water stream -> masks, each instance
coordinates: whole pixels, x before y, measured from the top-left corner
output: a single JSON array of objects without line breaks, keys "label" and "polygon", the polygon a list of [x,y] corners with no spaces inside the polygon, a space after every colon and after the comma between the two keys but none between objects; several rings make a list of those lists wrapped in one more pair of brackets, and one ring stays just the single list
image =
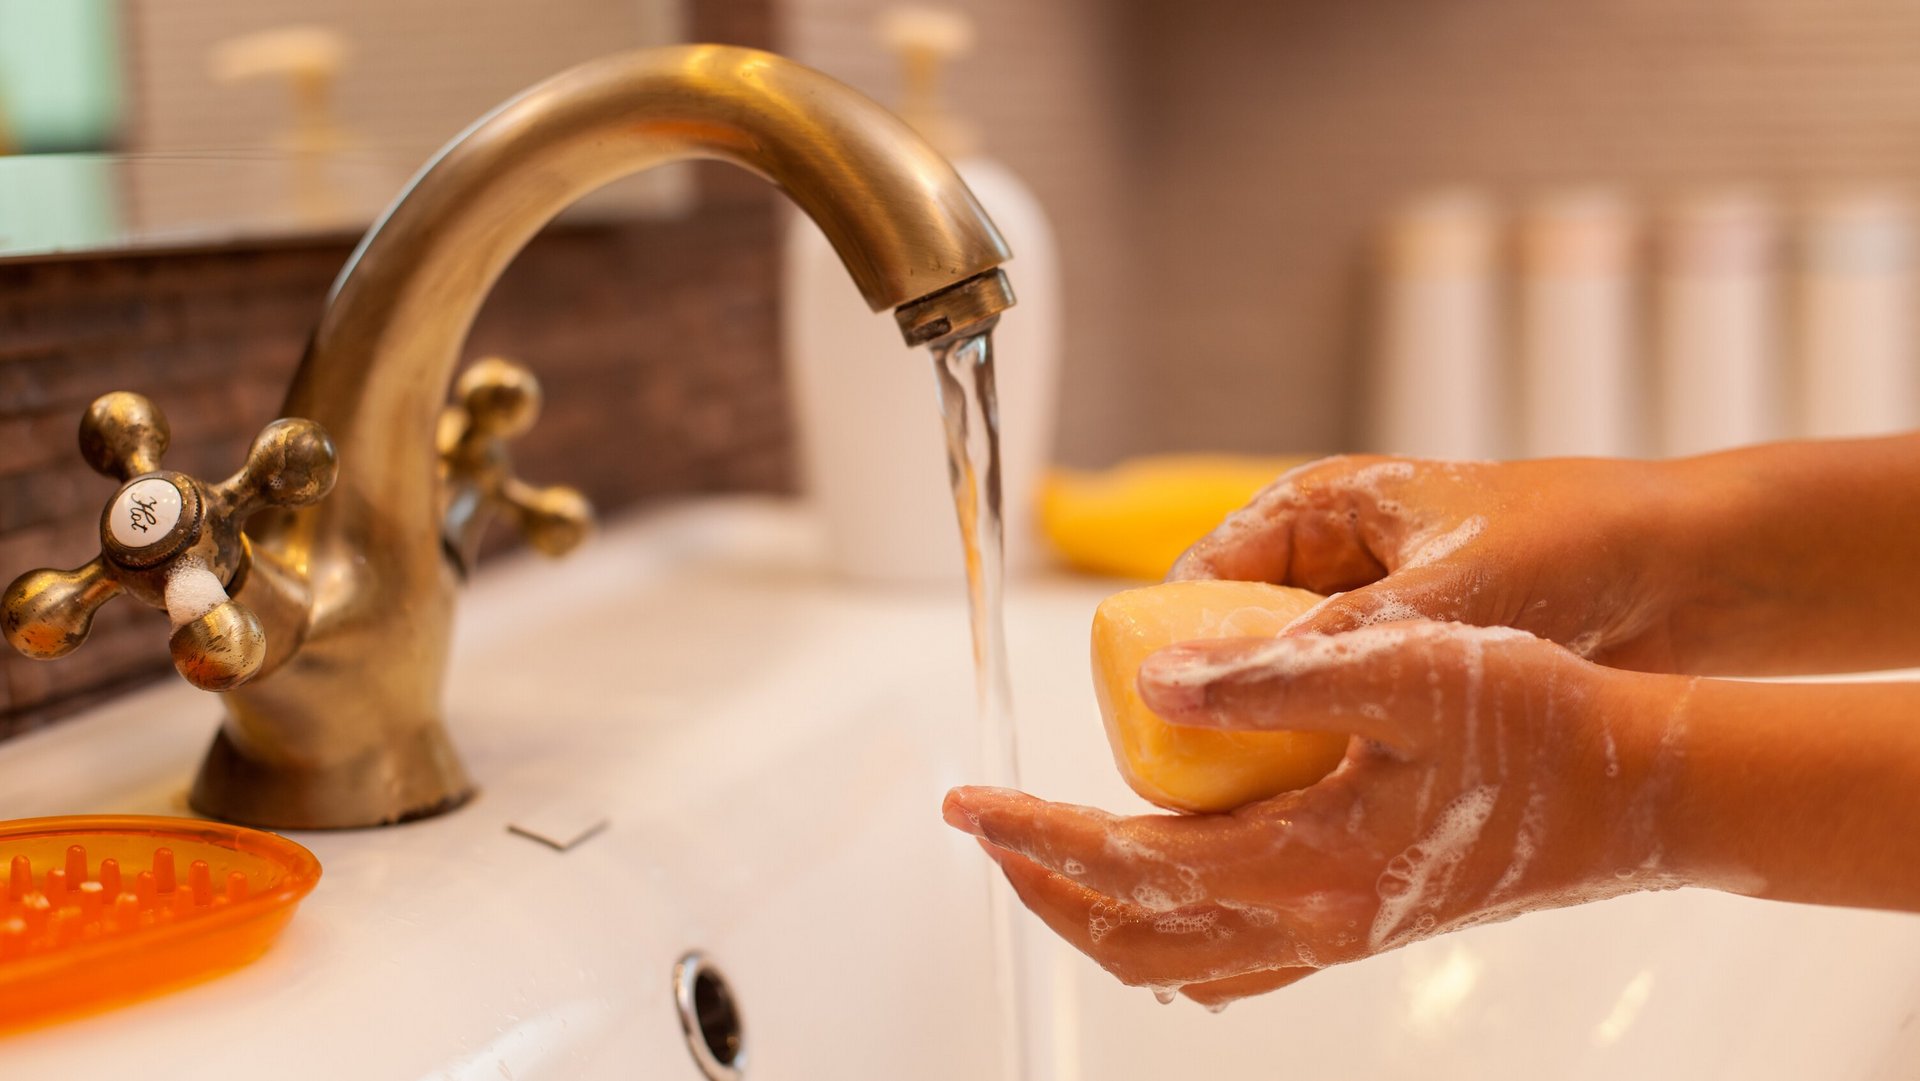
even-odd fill
[{"label": "water stream", "polygon": [[[947,443],[949,475],[966,565],[975,670],[982,781],[996,786],[1017,787],[1018,771],[1003,613],[1004,549],[1000,448],[990,327],[980,333],[950,338],[931,346]],[[990,920],[995,953],[996,999],[1001,1011],[1003,1077],[1011,1081],[1026,1079],[1024,1021],[1026,1016],[1014,894],[988,875]]]}]

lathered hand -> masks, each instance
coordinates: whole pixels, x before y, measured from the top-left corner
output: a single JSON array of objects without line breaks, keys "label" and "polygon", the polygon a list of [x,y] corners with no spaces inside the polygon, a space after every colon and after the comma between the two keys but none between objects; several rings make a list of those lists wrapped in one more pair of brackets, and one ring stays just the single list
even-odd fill
[{"label": "lathered hand", "polygon": [[1523,628],[1603,663],[1659,671],[1684,670],[1671,634],[1680,595],[1670,558],[1655,541],[1662,526],[1653,498],[1659,475],[1649,463],[1573,459],[1514,463],[1446,462],[1348,455],[1310,463],[1283,476],[1186,553],[1168,577],[1262,580],[1337,595],[1298,622],[1295,629],[1328,634],[1395,620],[1429,619]]},{"label": "lathered hand", "polygon": [[1610,671],[1521,631],[1410,621],[1336,635],[1186,644],[1153,655],[1140,678],[1149,705],[1176,724],[1355,732],[1342,765],[1313,787],[1218,815],[1122,817],[1004,790],[956,788],[944,807],[948,822],[981,838],[1026,904],[1067,940],[1126,982],[1216,1005],[1288,984],[1329,965],[1357,960],[1448,930],[1650,886],[1678,884],[1665,861],[1659,826],[1671,785],[1662,743],[1692,681]]},{"label": "lathered hand", "polygon": [[1184,555],[1171,577],[1257,579],[1329,593],[1346,590],[1300,621],[1293,630],[1332,633],[1382,622],[1420,618],[1517,627],[1556,641],[1595,662],[1640,670],[1708,675],[1772,675],[1863,671],[1920,665],[1920,548],[1911,541],[1920,518],[1920,432],[1881,439],[1770,444],[1669,461],[1566,459],[1497,463],[1344,456],[1313,463],[1285,475]]},{"label": "lathered hand", "polygon": [[214,485],[159,467],[171,435],[165,416],[148,398],[118,391],[95,399],[82,419],[79,436],[82,455],[96,471],[124,482],[101,515],[101,554],[75,570],[43,568],[17,577],[0,600],[0,629],[19,652],[42,660],[65,656],[86,640],[97,608],[123,591],[168,612],[173,626],[170,647],[178,672],[197,687],[217,691],[240,686],[259,672],[266,658],[265,635],[256,616],[226,592],[245,574],[252,560],[241,528],[256,510],[305,506],[325,497],[337,477],[337,457],[326,432],[310,420],[282,419],[269,424],[255,440],[241,470]]}]

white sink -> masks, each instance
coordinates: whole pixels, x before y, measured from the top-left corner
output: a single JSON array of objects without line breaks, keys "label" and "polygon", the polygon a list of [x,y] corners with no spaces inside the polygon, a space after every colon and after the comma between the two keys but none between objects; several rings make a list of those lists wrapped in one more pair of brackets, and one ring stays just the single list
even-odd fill
[{"label": "white sink", "polygon": [[[319,855],[326,875],[274,951],[241,972],[109,1013],[0,1038],[0,1076],[269,1076],[277,1078],[698,1078],[678,1026],[669,977],[676,958],[697,947],[725,970],[745,1019],[750,1079],[981,1081],[999,1069],[982,856],[937,815],[946,786],[975,778],[967,634],[959,591],[875,592],[830,585],[814,573],[808,520],[781,503],[731,500],[684,507],[617,527],[569,562],[515,561],[489,572],[464,601],[449,691],[450,724],[484,793],[458,814],[390,830],[295,835]],[[1121,986],[1030,922],[1031,1057],[1053,1081],[1163,1081],[1167,1078],[1587,1078],[1890,1081],[1920,1076],[1920,918],[1762,903],[1686,890],[1551,913],[1441,939],[1318,977],[1216,1016]],[[214,725],[215,703],[181,684],[163,685],[0,747],[0,818],[97,811],[183,813],[183,790]],[[1026,787],[1053,798],[1138,809],[1111,768],[1086,675],[1085,627],[1105,584],[1058,579],[1013,588],[1009,615]],[[508,821],[570,810],[605,814],[609,828],[564,854],[506,831]]]}]

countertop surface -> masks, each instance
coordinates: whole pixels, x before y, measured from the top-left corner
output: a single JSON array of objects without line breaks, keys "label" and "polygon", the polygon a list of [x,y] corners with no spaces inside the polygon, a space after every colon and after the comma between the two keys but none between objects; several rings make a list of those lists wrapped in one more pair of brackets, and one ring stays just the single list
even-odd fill
[{"label": "countertop surface", "polygon": [[[986,861],[937,819],[944,787],[977,779],[965,607],[959,587],[882,590],[834,584],[816,570],[811,520],[788,503],[730,499],[674,508],[616,524],[574,559],[556,564],[515,556],[486,571],[463,599],[448,691],[450,725],[483,794],[459,813],[391,829],[293,835],[319,855],[326,875],[273,951],[236,973],[107,1013],[0,1037],[0,1077],[694,1078],[670,998],[669,970],[685,949],[705,949],[732,979],[747,1023],[751,1078],[984,1078],[997,1062],[985,920]],[[1710,1078],[1883,1081],[1920,1076],[1920,918],[1769,903],[1682,890],[1547,913],[1419,944],[1214,1015],[1121,986],[1035,925],[1028,925],[1033,1061],[1056,1081],[1209,1078]],[[217,703],[173,681],[0,746],[0,818],[83,812],[185,813],[183,792],[217,721]],[[1139,811],[1112,768],[1086,672],[1086,631],[1092,608],[1116,583],[1047,577],[1010,588],[1009,625],[1025,787],[1053,798]],[[512,820],[604,816],[608,828],[565,854],[507,831]]]}]

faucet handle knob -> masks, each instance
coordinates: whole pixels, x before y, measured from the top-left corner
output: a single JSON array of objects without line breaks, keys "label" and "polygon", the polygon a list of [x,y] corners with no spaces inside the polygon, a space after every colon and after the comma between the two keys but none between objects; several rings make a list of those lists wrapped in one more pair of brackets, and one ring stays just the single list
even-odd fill
[{"label": "faucet handle knob", "polygon": [[0,632],[21,654],[45,660],[65,656],[86,640],[99,607],[124,592],[168,613],[173,626],[170,647],[179,674],[201,689],[226,691],[257,675],[265,660],[265,636],[257,616],[226,592],[250,567],[250,549],[241,528],[257,509],[306,505],[326,496],[338,473],[333,443],[317,423],[296,419],[275,420],[257,437],[242,470],[215,485],[160,467],[171,434],[164,413],[144,396],[118,391],[94,400],[83,417],[78,434],[82,456],[95,470],[124,481],[100,517],[100,554],[76,570],[38,569],[19,576],[0,597]]},{"label": "faucet handle knob", "polygon": [[111,392],[94,399],[83,415],[79,432],[80,451],[84,460],[97,473],[124,481],[159,470],[162,457],[170,444],[170,427],[163,412],[145,396],[129,392]]},{"label": "faucet handle knob", "polygon": [[268,507],[292,509],[316,503],[330,491],[338,474],[337,453],[326,430],[316,422],[300,418],[283,418],[272,421],[257,435],[240,470],[212,487],[232,515],[243,518]]},{"label": "faucet handle knob", "polygon": [[496,513],[508,517],[534,548],[549,556],[562,556],[578,546],[592,530],[593,508],[579,490],[561,485],[542,487],[526,483],[515,475],[507,444],[530,429],[537,420],[543,397],[538,381],[527,368],[501,357],[488,357],[469,366],[454,383],[453,402],[443,410],[437,435],[446,486],[443,545],[465,574],[472,572],[486,525]]}]

